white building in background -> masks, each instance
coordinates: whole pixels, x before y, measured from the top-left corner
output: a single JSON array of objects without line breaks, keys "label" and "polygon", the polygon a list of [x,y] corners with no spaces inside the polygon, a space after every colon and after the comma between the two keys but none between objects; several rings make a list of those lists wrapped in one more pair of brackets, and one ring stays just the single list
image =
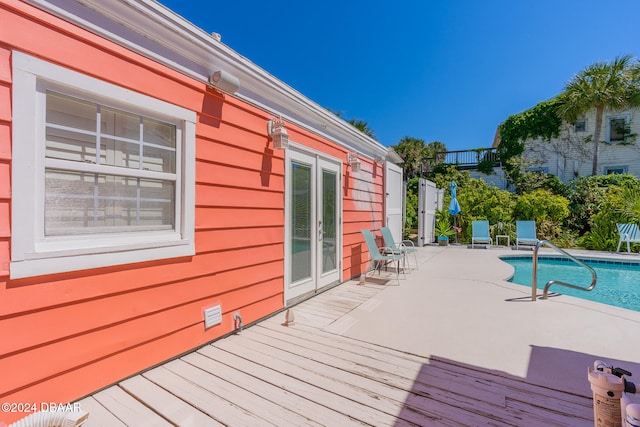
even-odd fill
[{"label": "white building in background", "polygon": [[469,170],[469,174],[471,178],[481,179],[482,180],[489,184],[495,185],[499,189],[503,190],[508,189],[508,185],[506,177],[504,173],[504,169],[500,166],[501,167],[494,167],[493,173],[488,175],[481,172],[477,170]]},{"label": "white building in background", "polygon": [[[563,182],[568,182],[581,176],[588,176],[592,175],[594,145],[592,141],[595,124],[595,109],[581,117],[573,124],[564,123],[559,136],[549,141],[538,138],[525,141],[525,147],[523,155],[530,165],[529,170],[537,170],[558,176]],[[618,112],[608,111],[604,112],[600,138],[598,168],[597,175],[603,175],[617,173],[627,173],[640,177],[640,109],[631,109]],[[500,138],[496,138],[492,147],[497,148]],[[482,179],[488,180],[486,176]]]}]

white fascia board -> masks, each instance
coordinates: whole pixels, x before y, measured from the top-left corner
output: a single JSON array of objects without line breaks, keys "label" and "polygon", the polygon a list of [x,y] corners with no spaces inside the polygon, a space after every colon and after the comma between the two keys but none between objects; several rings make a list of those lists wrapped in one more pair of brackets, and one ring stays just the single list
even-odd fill
[{"label": "white fascia board", "polygon": [[404,159],[392,148],[390,148],[387,155],[387,160],[395,164],[401,165],[400,164],[404,163]]},{"label": "white fascia board", "polygon": [[346,148],[353,149],[371,157],[386,156],[390,149],[359,131],[353,126],[278,79],[171,10],[153,0],[24,0],[24,1],[173,69],[206,84],[210,75],[217,69],[229,72],[240,80],[240,88],[234,95],[241,99],[314,133],[329,139]]}]

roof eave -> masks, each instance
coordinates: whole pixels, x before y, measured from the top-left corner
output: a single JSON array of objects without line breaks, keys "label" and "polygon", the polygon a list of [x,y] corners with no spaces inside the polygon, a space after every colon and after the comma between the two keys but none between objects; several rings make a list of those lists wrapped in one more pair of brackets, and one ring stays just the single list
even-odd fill
[{"label": "roof eave", "polygon": [[164,6],[152,0],[23,0],[26,2],[64,19],[140,54],[206,84],[210,75],[217,70],[224,70],[239,79],[241,88],[233,95],[301,127],[349,149],[354,149],[373,158],[387,155],[389,148],[363,133],[325,108],[314,102],[233,50],[206,32]]}]

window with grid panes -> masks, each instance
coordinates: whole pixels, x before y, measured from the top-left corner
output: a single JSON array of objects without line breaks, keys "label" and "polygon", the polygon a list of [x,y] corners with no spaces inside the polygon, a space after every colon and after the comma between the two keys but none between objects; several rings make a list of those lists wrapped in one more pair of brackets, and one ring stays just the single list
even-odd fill
[{"label": "window with grid panes", "polygon": [[176,140],[176,125],[54,92],[48,91],[46,96],[45,236],[144,230],[171,229],[175,228]]},{"label": "window with grid panes", "polygon": [[617,115],[615,116],[611,116],[607,118],[607,141],[611,143],[617,143],[624,142],[628,133],[629,115]]},{"label": "window with grid panes", "polygon": [[[28,56],[14,52],[14,98],[14,129],[14,187],[25,189],[25,195],[31,189],[32,197],[25,197],[22,192],[15,193],[12,202],[14,216],[11,275],[19,277],[188,255],[194,252],[193,242],[195,113],[157,99],[130,91]],[[67,267],[59,267],[63,258]]]}]

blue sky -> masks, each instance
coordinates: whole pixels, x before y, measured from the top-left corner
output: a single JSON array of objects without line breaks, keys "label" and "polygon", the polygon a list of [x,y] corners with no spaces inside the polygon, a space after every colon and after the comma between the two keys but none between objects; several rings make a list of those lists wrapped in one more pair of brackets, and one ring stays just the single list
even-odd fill
[{"label": "blue sky", "polygon": [[381,143],[388,146],[396,144],[405,136],[422,139],[426,142],[441,141],[452,151],[491,146],[497,126],[509,116],[525,110],[560,93],[571,77],[595,62],[611,60],[626,53],[640,58],[640,1],[636,0],[407,0],[385,1],[380,0],[264,1],[160,0],[163,4],[204,30],[221,34],[223,43],[317,103],[333,111],[341,111],[344,118],[365,120]]}]

